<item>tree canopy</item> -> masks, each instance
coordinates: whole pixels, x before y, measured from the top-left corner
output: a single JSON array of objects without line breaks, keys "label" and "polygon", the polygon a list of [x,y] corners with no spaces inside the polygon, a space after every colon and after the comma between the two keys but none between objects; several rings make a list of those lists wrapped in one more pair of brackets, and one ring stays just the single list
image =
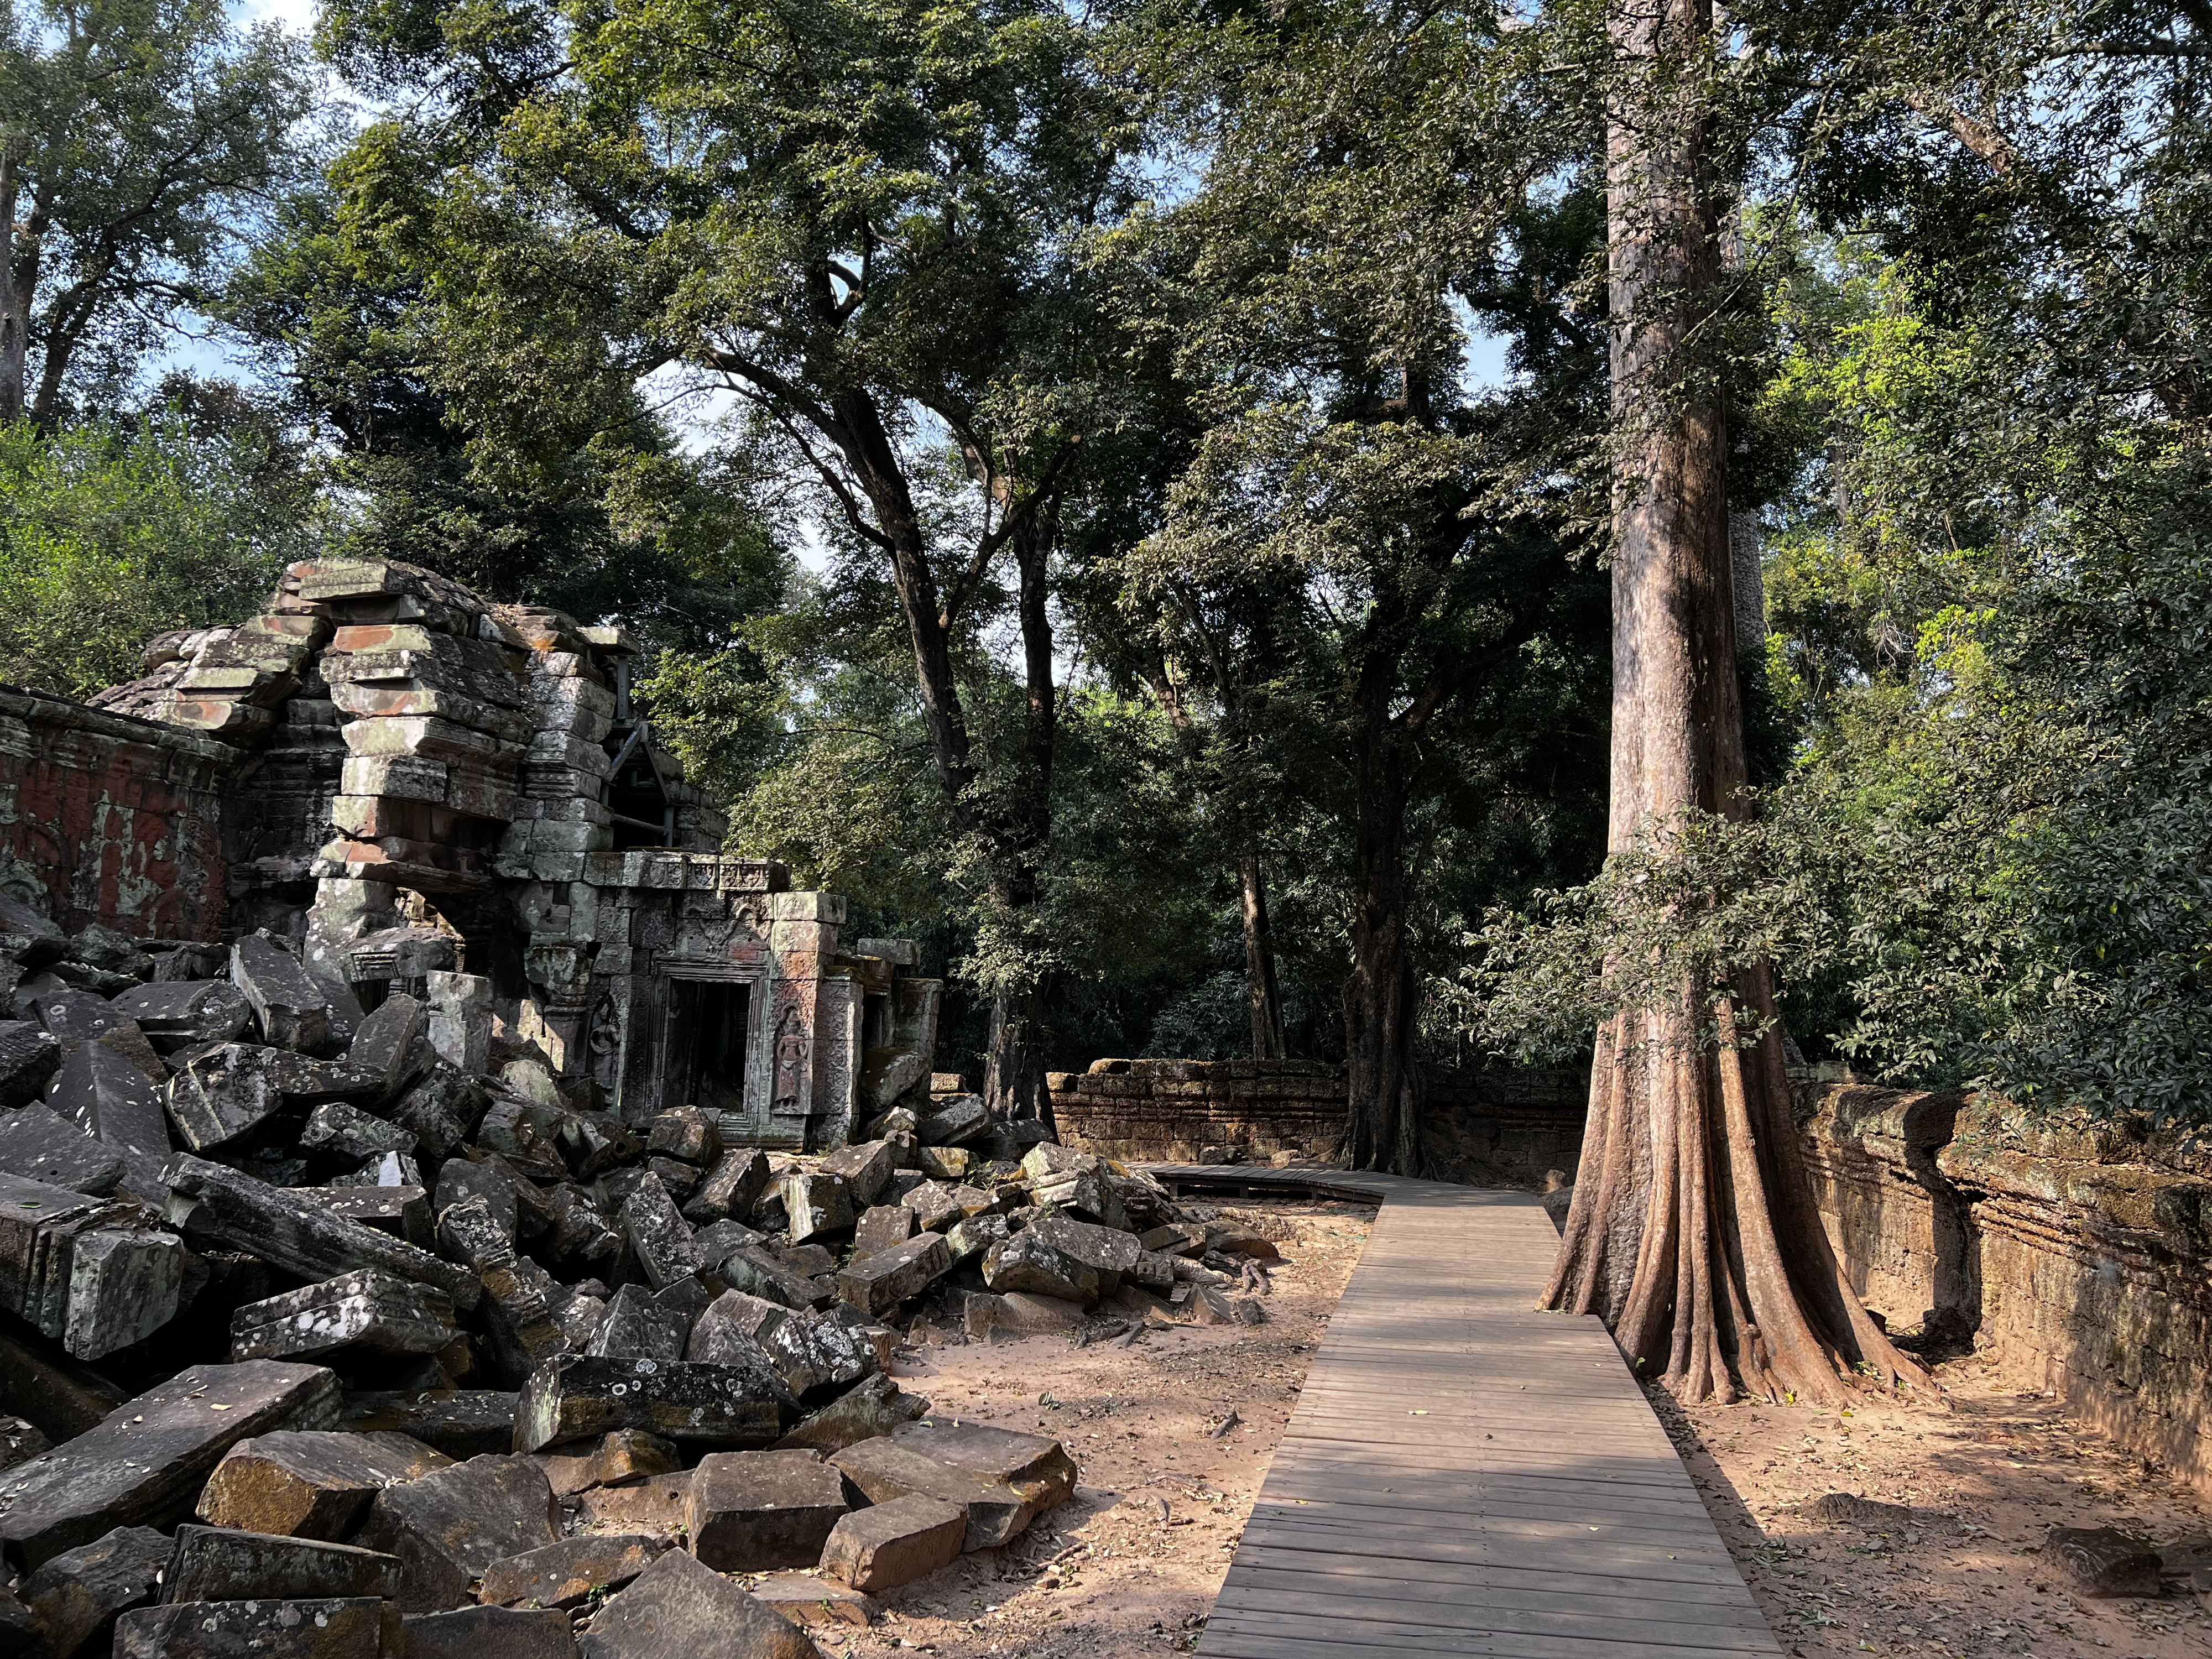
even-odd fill
[{"label": "tree canopy", "polygon": [[[244,614],[276,564],[319,549],[388,554],[641,634],[653,718],[735,808],[732,845],[849,892],[863,914],[917,933],[952,980],[951,1045],[1008,1110],[1043,1110],[1042,1072],[1119,1051],[1348,1060],[1347,1146],[1360,1162],[1418,1169],[1425,1065],[1589,1058],[1594,1030],[1691,982],[1712,1051],[1769,1035],[1743,974],[1771,963],[1778,1020],[1806,1056],[1903,1084],[1990,1084],[2030,1104],[2212,1122],[2208,495],[2206,97],[2212,22],[2201,8],[1851,0],[1735,6],[1682,66],[1704,169],[1685,210],[1713,229],[1687,340],[1642,407],[1623,399],[1620,123],[1639,70],[1605,7],[1135,0],[1079,11],[1033,0],[328,1],[312,40],[237,27],[203,0],[45,0],[0,29],[2,223],[0,432],[0,678],[77,692],[131,672],[137,635]],[[1658,406],[1713,411],[1731,575],[1747,788],[1739,810],[1669,811],[1607,848],[1620,514]],[[182,330],[219,339],[228,368],[164,351]]]}]

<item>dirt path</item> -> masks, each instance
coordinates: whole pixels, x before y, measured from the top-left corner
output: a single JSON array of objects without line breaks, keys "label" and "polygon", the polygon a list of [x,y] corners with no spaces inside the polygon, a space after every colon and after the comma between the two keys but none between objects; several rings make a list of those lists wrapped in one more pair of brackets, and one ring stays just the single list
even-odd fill
[{"label": "dirt path", "polygon": [[[1946,1397],[1924,1403],[1873,1401],[1844,1413],[1808,1407],[1750,1405],[1680,1411],[1663,1393],[1650,1391],[1765,1615],[1789,1652],[1803,1655],[2035,1656],[2039,1659],[2200,1659],[2212,1654],[2212,1616],[2191,1597],[2100,1600],[2078,1596],[2039,1552],[2051,1526],[2118,1526],[2163,1541],[2209,1525],[2203,1498],[2098,1435],[2065,1419],[2052,1400],[1999,1389],[1971,1358],[1938,1367]],[[1826,1523],[1802,1514],[1802,1506],[1832,1491],[1912,1507],[1912,1522],[1887,1530]]]},{"label": "dirt path", "polygon": [[[929,1396],[937,1413],[1060,1437],[1081,1467],[1077,1496],[1005,1551],[966,1556],[952,1568],[882,1599],[885,1614],[873,1629],[817,1626],[812,1632],[827,1654],[861,1656],[915,1649],[953,1659],[1125,1659],[1186,1650],[1194,1644],[1335,1302],[1367,1239],[1373,1211],[1341,1204],[1252,1200],[1223,1207],[1221,1215],[1251,1220],[1277,1237],[1285,1259],[1262,1327],[1174,1328],[1125,1347],[1111,1343],[1079,1350],[1061,1335],[927,1349],[923,1360],[897,1369],[905,1387]],[[1232,1408],[1240,1421],[1213,1435]]]},{"label": "dirt path", "polygon": [[[2076,1596],[2039,1553],[2050,1526],[2120,1525],[2163,1540],[2212,1525],[2203,1498],[2062,1416],[2052,1400],[2001,1389],[1972,1358],[1942,1365],[1940,1401],[1869,1401],[1847,1413],[1798,1406],[1680,1408],[1660,1390],[1649,1392],[1784,1651],[1809,1659],[1869,1653],[1990,1659],[2212,1659],[2212,1615],[2191,1598],[2101,1601]],[[949,1659],[1132,1659],[1194,1648],[1337,1298],[1369,1236],[1372,1211],[1340,1204],[1249,1200],[1222,1210],[1273,1231],[1286,1260],[1261,1328],[1185,1328],[1080,1350],[1059,1335],[929,1349],[898,1372],[940,1413],[1060,1437],[1082,1467],[1078,1495],[1006,1551],[965,1557],[955,1567],[885,1598],[874,1627],[817,1626],[812,1632],[830,1656],[925,1650]],[[1820,1522],[1803,1507],[1830,1491],[1911,1506],[1911,1523],[1887,1530]],[[1213,1435],[1233,1407],[1239,1420]]]}]

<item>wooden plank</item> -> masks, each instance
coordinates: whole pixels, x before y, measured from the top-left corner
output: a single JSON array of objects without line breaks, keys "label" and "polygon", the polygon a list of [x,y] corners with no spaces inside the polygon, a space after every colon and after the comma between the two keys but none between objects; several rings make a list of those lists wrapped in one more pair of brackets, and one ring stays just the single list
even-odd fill
[{"label": "wooden plank", "polygon": [[1243,1573],[1238,1594],[1254,1604],[1285,1611],[1312,1610],[1317,1603],[1332,1607],[1331,1617],[1392,1618],[1411,1624],[1460,1628],[1468,1610],[1495,1619],[1498,1629],[1593,1632],[1620,1624],[1638,1624],[1652,1635],[1683,1639],[1692,1632],[1668,1626],[1689,1626],[1751,1636],[1753,1652],[1772,1638],[1756,1607],[1735,1607],[1717,1595],[1701,1599],[1662,1599],[1639,1584],[1623,1583],[1610,1595],[1557,1592],[1541,1583],[1510,1575],[1480,1583],[1463,1577],[1440,1580],[1408,1573],[1390,1577],[1293,1564],[1253,1565]]},{"label": "wooden plank", "polygon": [[[1649,1625],[1634,1620],[1603,1620],[1561,1616],[1555,1623],[1522,1622],[1504,1613],[1434,1621],[1392,1615],[1391,1603],[1358,1613],[1343,1607],[1329,1611],[1333,1597],[1324,1595],[1299,1599],[1270,1595],[1265,1606],[1225,1587],[1208,1622],[1208,1638],[1218,1621],[1243,1632],[1311,1638],[1324,1632],[1357,1637],[1364,1644],[1389,1643],[1396,1651],[1448,1653],[1480,1652],[1557,1656],[1557,1659],[1582,1659],[1605,1644],[1633,1644],[1656,1655],[1741,1653],[1772,1656],[1778,1652],[1771,1632],[1729,1631],[1705,1626]],[[1202,1639],[1199,1652],[1213,1653],[1210,1642]],[[1483,1639],[1480,1647],[1470,1643],[1470,1636]]]},{"label": "wooden plank", "polygon": [[1306,1571],[1402,1571],[1410,1565],[1450,1570],[1449,1577],[1490,1583],[1500,1576],[1533,1583],[1607,1583],[1637,1588],[1670,1600],[1712,1601],[1715,1589],[1733,1596],[1736,1579],[1732,1561],[1723,1553],[1666,1551],[1660,1547],[1622,1548],[1604,1543],[1569,1553],[1555,1543],[1515,1547],[1493,1535],[1386,1540],[1370,1530],[1260,1526],[1248,1530],[1255,1565],[1291,1563]]},{"label": "wooden plank", "polygon": [[[1334,1192],[1370,1194],[1380,1207],[1370,1241],[1331,1320],[1246,1527],[1199,1650],[1217,1659],[1354,1659],[1391,1653],[1483,1655],[1493,1659],[1687,1659],[1694,1653],[1772,1656],[1779,1651],[1670,1443],[1599,1321],[1533,1310],[1551,1267],[1557,1237],[1534,1195],[1319,1170],[1305,1177]],[[1299,1170],[1184,1171],[1193,1181],[1226,1176],[1256,1191],[1303,1191]]]}]

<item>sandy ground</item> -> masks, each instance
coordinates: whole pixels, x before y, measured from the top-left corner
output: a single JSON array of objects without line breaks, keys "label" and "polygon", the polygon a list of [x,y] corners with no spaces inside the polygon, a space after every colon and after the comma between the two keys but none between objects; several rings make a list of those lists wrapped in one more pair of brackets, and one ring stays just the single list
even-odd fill
[{"label": "sandy ground", "polygon": [[[1784,1651],[1802,1655],[2035,1656],[2037,1659],[2204,1659],[2212,1653],[2212,1615],[2191,1595],[2103,1600],[2076,1595],[2066,1574],[2045,1564],[2039,1551],[2051,1527],[2116,1526],[2164,1542],[2212,1526],[2204,1497],[2061,1414],[2054,1400],[1999,1389],[1980,1361],[1970,1357],[1936,1368],[1945,1395],[1923,1401],[1873,1398],[1844,1413],[1804,1406],[1740,1405],[1680,1410],[1662,1392],[1649,1390]],[[1909,1505],[1917,1512],[1907,1525],[1887,1533],[1810,1519],[1801,1507],[1829,1491]]]},{"label": "sandy ground", "polygon": [[[1275,1236],[1283,1256],[1261,1327],[1180,1328],[1080,1349],[1062,1335],[928,1348],[896,1369],[904,1387],[929,1397],[937,1413],[1060,1438],[1081,1469],[1077,1495],[1004,1551],[971,1554],[943,1572],[880,1598],[883,1613],[872,1629],[817,1625],[811,1632],[826,1654],[860,1656],[915,1649],[955,1659],[1126,1659],[1188,1650],[1195,1642],[1335,1302],[1367,1239],[1373,1211],[1337,1203],[1247,1200],[1218,1210]],[[1232,1409],[1239,1421],[1213,1435]]]},{"label": "sandy ground", "polygon": [[[1971,1356],[1939,1366],[1940,1397],[1869,1397],[1847,1411],[1765,1404],[1683,1410],[1656,1389],[1651,1397],[1784,1651],[1805,1658],[1869,1653],[1981,1659],[2206,1659],[2212,1655],[2212,1613],[2189,1595],[2101,1601],[2081,1595],[2039,1553],[2050,1527],[2116,1525],[2163,1540],[2212,1526],[2212,1502],[2061,1414],[2054,1401],[1998,1387],[1988,1368]],[[956,1567],[884,1597],[874,1626],[816,1626],[813,1634],[833,1656],[921,1650],[953,1659],[1125,1659],[1193,1649],[1334,1304],[1369,1235],[1371,1212],[1339,1204],[1246,1200],[1219,1212],[1271,1225],[1286,1259],[1262,1328],[1185,1328],[1080,1350],[1062,1336],[928,1349],[899,1371],[939,1412],[1060,1437],[1082,1466],[1077,1497],[1004,1552],[965,1557]],[[1888,1531],[1820,1522],[1802,1511],[1830,1491],[1911,1506],[1911,1524]],[[1233,1407],[1239,1421],[1212,1435]]]}]

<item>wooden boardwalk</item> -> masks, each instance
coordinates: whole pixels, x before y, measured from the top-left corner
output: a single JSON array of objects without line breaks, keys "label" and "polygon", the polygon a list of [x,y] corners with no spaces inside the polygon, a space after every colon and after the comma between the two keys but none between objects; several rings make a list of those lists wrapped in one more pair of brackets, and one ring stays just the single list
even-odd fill
[{"label": "wooden boardwalk", "polygon": [[1180,1191],[1302,1190],[1382,1201],[1373,1235],[1341,1298],[1261,1489],[1197,1651],[1218,1659],[1350,1659],[1387,1653],[1502,1656],[1502,1659],[1686,1659],[1691,1654],[1778,1656],[1780,1651],[1671,1443],[1599,1321],[1531,1311],[1552,1267],[1558,1237],[1535,1195],[1335,1171],[1152,1165],[1152,1172]]}]

